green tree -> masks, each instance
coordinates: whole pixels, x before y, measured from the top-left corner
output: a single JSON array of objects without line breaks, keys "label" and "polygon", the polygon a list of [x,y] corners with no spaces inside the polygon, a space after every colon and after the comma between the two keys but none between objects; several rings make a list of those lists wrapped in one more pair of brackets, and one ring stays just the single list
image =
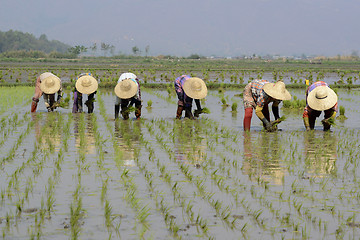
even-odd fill
[{"label": "green tree", "polygon": [[84,52],[87,52],[87,48],[82,45],[77,45],[77,46],[69,48],[69,50],[68,51],[73,54],[77,56]]},{"label": "green tree", "polygon": [[101,49],[104,53],[104,57],[105,55],[106,57],[109,50],[111,47],[111,45],[109,44],[107,44],[103,42],[101,44]]},{"label": "green tree", "polygon": [[198,54],[192,54],[188,57],[186,58],[190,59],[199,59],[202,57]]},{"label": "green tree", "polygon": [[134,55],[136,55],[140,54],[140,50],[137,46],[133,46],[135,47],[132,47],[132,51]]},{"label": "green tree", "polygon": [[48,41],[47,36],[45,34],[41,34],[43,35],[40,35],[39,40],[42,41]]},{"label": "green tree", "polygon": [[146,57],[147,57],[149,52],[150,46],[148,44],[145,48]]},{"label": "green tree", "polygon": [[93,53],[95,56],[95,54],[97,50],[97,45],[95,42],[93,45],[89,47]]},{"label": "green tree", "polygon": [[49,41],[46,35],[42,34],[38,39],[32,34],[28,33],[24,33],[19,31],[10,30],[6,32],[0,32],[0,52],[23,50],[30,51],[42,51],[48,53],[55,51],[64,53],[68,51],[71,46],[56,40]]},{"label": "green tree", "polygon": [[113,57],[115,50],[115,46],[113,45],[111,45],[110,48],[110,52]]}]

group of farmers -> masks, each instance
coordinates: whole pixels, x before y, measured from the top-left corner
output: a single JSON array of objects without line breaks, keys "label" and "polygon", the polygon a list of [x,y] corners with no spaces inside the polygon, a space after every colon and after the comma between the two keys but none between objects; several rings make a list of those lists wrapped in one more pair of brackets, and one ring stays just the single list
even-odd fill
[{"label": "group of farmers", "polygon": [[[277,125],[281,120],[279,114],[278,104],[283,100],[291,100],[291,94],[286,90],[285,85],[281,80],[275,83],[271,83],[265,80],[254,80],[245,87],[243,94],[243,100],[245,111],[243,125],[245,131],[250,129],[252,114],[254,108],[256,114],[263,124],[264,128],[268,131],[275,131]],[[324,119],[322,120],[323,130],[330,130],[332,120],[335,118],[337,111],[337,94],[323,81],[317,81],[308,87],[306,91],[306,106],[303,113],[303,119],[306,130],[310,130],[314,129],[316,117],[317,119],[324,110]],[[272,101],[272,110],[275,120],[270,122],[270,116],[268,106]]]},{"label": "group of farmers", "polygon": [[[281,81],[271,83],[266,80],[260,80],[256,79],[247,84],[243,92],[243,100],[245,112],[244,116],[243,125],[245,132],[250,130],[253,108],[257,116],[262,122],[266,131],[276,131],[277,125],[281,120],[279,113],[279,103],[283,100],[291,100],[291,95],[286,89],[285,84]],[[329,130],[332,122],[337,112],[337,95],[324,81],[317,81],[308,87],[306,91],[306,105],[303,115],[303,119],[306,130],[310,130],[314,129],[315,121],[324,110],[323,130]],[[174,84],[175,89],[178,99],[178,104],[175,118],[180,119],[184,110],[185,112],[185,117],[192,119],[199,116],[204,111],[201,107],[200,99],[206,98],[207,92],[207,88],[205,83],[202,79],[187,75],[183,75],[175,79]],[[141,98],[140,83],[138,77],[132,73],[122,73],[114,89],[116,97],[115,102],[115,119],[119,118],[119,111],[124,119],[129,119],[130,107],[135,106],[135,117],[140,120],[141,114],[142,102]],[[46,108],[50,112],[59,107],[62,96],[62,90],[60,78],[49,72],[45,72],[37,78],[35,86],[35,93],[32,99],[31,112],[35,112],[40,98],[43,95]],[[98,87],[98,81],[89,73],[82,73],[77,77],[73,94],[73,113],[83,112],[83,94],[87,95],[86,105],[90,114],[94,111],[94,103],[95,97]],[[270,122],[269,104],[272,103],[272,110],[275,120]],[[193,114],[191,110],[194,98],[197,109]],[[56,92],[57,94],[56,101],[55,99]]]}]

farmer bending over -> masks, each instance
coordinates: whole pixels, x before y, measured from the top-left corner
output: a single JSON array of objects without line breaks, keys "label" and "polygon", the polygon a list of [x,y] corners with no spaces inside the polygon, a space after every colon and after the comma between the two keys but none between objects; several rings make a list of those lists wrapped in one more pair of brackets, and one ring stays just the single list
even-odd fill
[{"label": "farmer bending over", "polygon": [[338,98],[336,94],[328,85],[328,84],[322,81],[318,81],[309,86],[306,91],[306,106],[304,110],[303,116],[304,124],[307,130],[313,130],[314,128],[316,118],[320,116],[321,112],[324,111],[324,118],[322,121],[324,131],[330,130],[331,125],[331,121],[335,118],[337,111],[337,100]]},{"label": "farmer bending over", "polygon": [[115,87],[114,91],[116,95],[115,106],[115,119],[117,119],[120,111],[120,105],[121,107],[121,113],[124,120],[129,119],[129,115],[130,111],[129,108],[135,103],[135,115],[137,119],[140,119],[142,106],[141,95],[139,80],[135,74],[131,73],[122,73]]},{"label": "farmer bending over", "polygon": [[[35,93],[32,99],[31,110],[31,112],[36,112],[38,101],[39,103],[39,98],[43,95],[44,100],[46,108],[47,108],[48,112],[51,112],[58,107],[62,96],[62,91],[61,82],[60,78],[49,72],[44,72],[46,73],[43,73],[37,78],[35,86]],[[57,91],[57,99],[55,102],[55,94]]]},{"label": "farmer bending over", "polygon": [[98,87],[98,83],[96,79],[90,74],[92,73],[81,73],[77,78],[74,91],[74,99],[73,108],[72,112],[74,113],[83,112],[82,96],[83,94],[87,94],[88,95],[87,100],[85,104],[88,108],[88,113],[93,113],[94,109],[94,104],[96,91]]},{"label": "farmer bending over", "polygon": [[[268,131],[275,131],[276,129],[275,124],[279,118],[279,111],[278,104],[283,100],[291,100],[291,94],[286,90],[285,85],[281,80],[275,83],[271,83],[266,80],[259,80],[257,79],[247,84],[243,92],[243,102],[245,110],[243,125],[245,131],[249,131],[250,129],[253,110],[254,109],[257,116],[263,123],[264,128]],[[270,116],[268,106],[269,102],[273,102],[272,107],[272,111],[276,120],[270,123]]]},{"label": "farmer bending over", "polygon": [[[177,119],[180,119],[182,115],[182,111],[185,110],[185,117],[187,118],[194,119],[194,115],[197,117],[202,111],[201,105],[199,99],[205,98],[207,94],[207,88],[205,83],[202,79],[195,77],[191,77],[188,75],[183,75],[175,79],[174,84],[175,90],[177,94],[178,98],[178,104],[176,116]],[[193,98],[195,101],[197,109],[193,115],[191,111]]]}]

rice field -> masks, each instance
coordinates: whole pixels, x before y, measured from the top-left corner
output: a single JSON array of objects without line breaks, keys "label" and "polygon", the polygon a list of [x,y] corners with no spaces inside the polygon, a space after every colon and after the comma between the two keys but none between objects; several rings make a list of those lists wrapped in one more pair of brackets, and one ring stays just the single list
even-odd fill
[{"label": "rice field", "polygon": [[[253,115],[251,132],[245,133],[242,129],[243,114],[242,99],[237,95],[243,90],[211,90],[202,104],[210,110],[210,114],[201,114],[197,120],[175,120],[177,99],[174,91],[142,88],[143,107],[141,120],[137,121],[132,114],[130,120],[114,119],[114,92],[101,88],[96,95],[94,114],[71,114],[71,100],[68,108],[58,108],[54,113],[48,113],[41,98],[37,113],[30,114],[31,97],[34,91],[33,87],[0,87],[0,228],[3,239],[347,239],[358,239],[360,235],[360,175],[359,116],[360,90],[339,90],[339,105],[344,106],[347,119],[336,121],[330,132],[323,132],[319,117],[314,131],[306,133],[302,120],[302,110],[279,109],[281,114],[288,118],[279,125],[279,132],[265,133],[257,117]],[[304,90],[290,90],[292,95],[304,100]],[[65,97],[71,93],[65,91]]]}]

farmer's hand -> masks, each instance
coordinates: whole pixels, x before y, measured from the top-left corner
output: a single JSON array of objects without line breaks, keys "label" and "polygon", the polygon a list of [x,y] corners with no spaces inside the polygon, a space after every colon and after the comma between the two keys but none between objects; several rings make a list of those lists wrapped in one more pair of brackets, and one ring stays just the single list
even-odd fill
[{"label": "farmer's hand", "polygon": [[334,124],[334,120],[331,116],[330,118],[324,119],[321,121],[324,128],[324,130],[329,130],[332,124]]},{"label": "farmer's hand", "polygon": [[324,119],[321,121],[323,125],[330,125],[329,118],[325,119]]},{"label": "farmer's hand", "polygon": [[271,126],[273,131],[277,131],[278,129],[277,125],[282,121],[279,120],[275,120],[270,122],[271,124]]},{"label": "farmer's hand", "polygon": [[271,132],[275,131],[275,129],[271,122],[270,122],[265,118],[261,119],[261,120],[263,123],[266,130],[266,131]]},{"label": "farmer's hand", "polygon": [[277,124],[281,122],[280,118],[277,119],[271,122],[273,125],[276,124]]},{"label": "farmer's hand", "polygon": [[52,106],[52,107],[50,108],[55,109],[60,106],[60,102],[58,101],[56,101]]},{"label": "farmer's hand", "polygon": [[202,113],[203,109],[201,107],[200,109],[194,110],[194,117],[198,118],[201,113]]}]

